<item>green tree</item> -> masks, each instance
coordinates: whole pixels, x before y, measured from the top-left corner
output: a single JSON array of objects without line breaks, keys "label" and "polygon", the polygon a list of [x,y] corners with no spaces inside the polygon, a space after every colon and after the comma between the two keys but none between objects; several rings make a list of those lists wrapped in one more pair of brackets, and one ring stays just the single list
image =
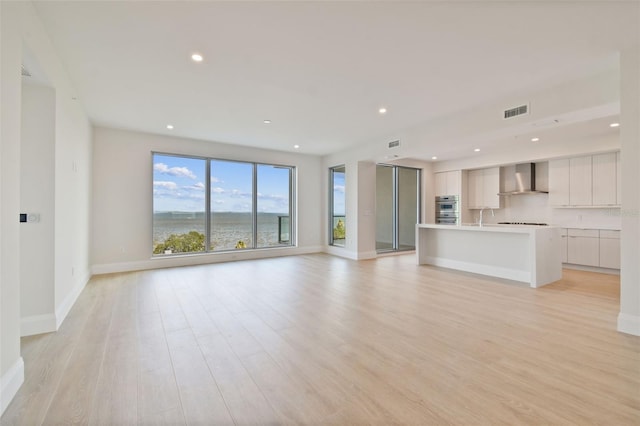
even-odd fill
[{"label": "green tree", "polygon": [[156,254],[162,254],[169,250],[173,253],[177,253],[200,252],[205,250],[205,235],[196,231],[192,231],[187,234],[172,234],[162,243],[155,246],[153,253]]},{"label": "green tree", "polygon": [[337,223],[335,228],[333,230],[333,235],[334,239],[345,239],[345,225],[343,220],[339,219]]}]

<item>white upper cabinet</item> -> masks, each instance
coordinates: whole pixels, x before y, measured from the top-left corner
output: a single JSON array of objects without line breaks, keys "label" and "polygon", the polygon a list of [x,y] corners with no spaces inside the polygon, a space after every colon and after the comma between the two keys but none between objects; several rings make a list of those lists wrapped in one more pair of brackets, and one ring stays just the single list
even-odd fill
[{"label": "white upper cabinet", "polygon": [[569,171],[570,175],[569,184],[570,184],[569,195],[570,205],[579,206],[589,206],[593,204],[592,189],[592,157],[590,156],[571,158],[569,161]]},{"label": "white upper cabinet", "polygon": [[469,208],[476,208],[480,207],[482,203],[483,187],[483,175],[482,170],[470,170],[467,175],[467,204]]},{"label": "white upper cabinet", "polygon": [[469,171],[467,175],[467,204],[469,209],[491,208],[500,209],[500,198],[498,194],[500,191],[500,167],[481,169]]},{"label": "white upper cabinet", "polygon": [[593,205],[617,205],[617,180],[616,153],[608,153],[606,154],[595,155],[592,157],[593,197]]},{"label": "white upper cabinet", "polygon": [[460,195],[460,181],[461,171],[457,170],[452,171],[435,173],[435,188],[436,196],[451,195]]},{"label": "white upper cabinet", "polygon": [[436,196],[446,195],[450,195],[446,193],[447,187],[446,176],[447,172],[442,172],[440,173],[436,173],[434,174],[435,182],[435,192]]},{"label": "white upper cabinet", "polygon": [[620,190],[620,152],[578,157],[567,159],[549,160],[549,203],[553,206],[570,206],[574,207],[595,206],[609,206],[620,205],[621,201]]},{"label": "white upper cabinet", "polygon": [[570,180],[569,175],[569,159],[549,160],[549,204],[556,206],[569,206],[569,184]]}]

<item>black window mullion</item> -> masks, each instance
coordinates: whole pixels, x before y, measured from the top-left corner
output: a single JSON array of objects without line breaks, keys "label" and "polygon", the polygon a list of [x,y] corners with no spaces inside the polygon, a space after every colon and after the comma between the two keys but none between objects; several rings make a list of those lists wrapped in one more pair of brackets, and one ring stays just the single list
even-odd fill
[{"label": "black window mullion", "polygon": [[206,176],[205,191],[205,251],[210,252],[211,229],[211,160],[208,159],[206,162],[205,171]]},{"label": "black window mullion", "polygon": [[252,217],[253,239],[252,237],[253,243],[253,249],[256,249],[258,245],[257,242],[257,188],[258,190],[257,181],[257,163],[253,163],[253,179],[252,186],[253,184],[252,193]]}]

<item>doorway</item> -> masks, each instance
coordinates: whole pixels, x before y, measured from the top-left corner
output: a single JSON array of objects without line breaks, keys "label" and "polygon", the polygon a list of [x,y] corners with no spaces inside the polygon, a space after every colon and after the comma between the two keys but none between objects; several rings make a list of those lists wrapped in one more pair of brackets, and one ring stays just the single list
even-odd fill
[{"label": "doorway", "polygon": [[415,250],[415,225],[419,222],[420,212],[420,170],[408,167],[380,164],[376,165],[376,251],[380,253],[398,251]]}]

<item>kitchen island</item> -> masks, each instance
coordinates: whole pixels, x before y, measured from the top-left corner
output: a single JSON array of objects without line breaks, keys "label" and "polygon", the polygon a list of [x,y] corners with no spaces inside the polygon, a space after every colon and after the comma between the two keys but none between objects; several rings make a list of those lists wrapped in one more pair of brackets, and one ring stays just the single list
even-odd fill
[{"label": "kitchen island", "polygon": [[417,224],[416,229],[416,249],[417,263],[438,266],[528,283],[533,289],[561,279],[562,273],[561,241],[560,228],[551,226],[487,225],[457,225]]}]

